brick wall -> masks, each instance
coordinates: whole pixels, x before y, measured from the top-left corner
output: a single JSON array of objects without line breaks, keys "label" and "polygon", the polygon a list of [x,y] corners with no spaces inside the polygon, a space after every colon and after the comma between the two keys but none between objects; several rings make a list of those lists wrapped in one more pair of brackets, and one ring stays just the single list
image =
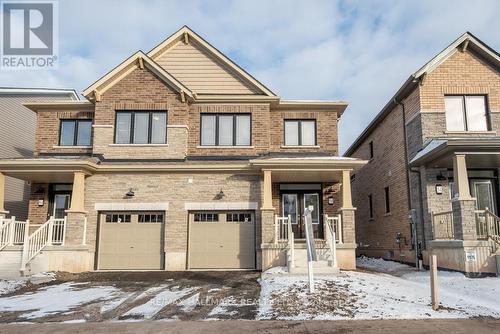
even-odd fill
[{"label": "brick wall", "polygon": [[[373,141],[374,153],[374,158],[355,175],[355,179],[352,183],[353,206],[357,208],[355,213],[356,227],[356,241],[359,245],[359,252],[367,255],[389,257],[389,251],[393,251],[395,259],[400,259],[399,248],[396,242],[396,234],[401,233],[406,239],[408,245],[402,244],[401,249],[407,260],[412,262],[411,247],[411,233],[408,219],[407,186],[405,167],[403,119],[401,106],[397,106],[391,111],[362,143],[351,156],[357,158],[370,160],[369,143]],[[413,93],[404,101],[406,116],[414,117],[415,110],[418,106],[418,100]],[[390,188],[390,213],[385,213],[385,186]],[[369,194],[372,194],[373,212],[373,220],[369,216]]]},{"label": "brick wall", "polygon": [[59,141],[60,119],[93,119],[93,112],[66,111],[58,111],[56,112],[37,112],[37,119],[36,135],[35,148],[35,156],[39,156],[41,152],[46,154],[61,153],[90,153],[92,149],[85,149],[65,148],[59,147]]},{"label": "brick wall", "polygon": [[[32,183],[31,188],[29,202],[29,210],[28,219],[30,220],[30,224],[41,224],[45,223],[48,219],[49,197],[49,184],[43,183]],[[43,206],[39,206],[38,203],[39,200],[43,200]]]}]

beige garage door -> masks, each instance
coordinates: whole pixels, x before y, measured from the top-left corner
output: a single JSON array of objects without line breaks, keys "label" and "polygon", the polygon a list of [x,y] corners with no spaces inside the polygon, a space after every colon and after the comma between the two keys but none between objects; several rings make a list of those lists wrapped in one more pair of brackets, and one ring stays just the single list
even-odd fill
[{"label": "beige garage door", "polygon": [[163,240],[164,218],[165,216],[163,212],[106,212],[100,214],[100,224],[98,254],[98,269],[105,270],[145,270],[162,269],[163,265]]},{"label": "beige garage door", "polygon": [[255,269],[255,216],[253,212],[240,212],[218,211],[216,212],[190,212],[190,219],[189,248],[189,265],[190,269]]}]

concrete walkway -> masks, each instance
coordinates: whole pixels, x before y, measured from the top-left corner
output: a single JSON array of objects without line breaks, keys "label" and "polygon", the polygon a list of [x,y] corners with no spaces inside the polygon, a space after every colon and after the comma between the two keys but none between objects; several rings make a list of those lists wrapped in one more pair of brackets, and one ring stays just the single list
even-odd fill
[{"label": "concrete walkway", "polygon": [[327,333],[361,333],[365,334],[374,333],[386,334],[391,333],[403,333],[407,334],[422,333],[452,333],[456,334],[487,333],[491,334],[500,333],[500,319],[448,319],[444,320],[378,320],[356,321],[213,321],[209,322],[181,321],[170,322],[160,321],[128,322],[82,323],[5,324],[0,324],[0,334],[17,334],[34,333],[38,334],[81,333],[118,333],[123,334],[142,333],[169,334],[184,333],[195,334],[266,333],[312,333],[316,334]]}]

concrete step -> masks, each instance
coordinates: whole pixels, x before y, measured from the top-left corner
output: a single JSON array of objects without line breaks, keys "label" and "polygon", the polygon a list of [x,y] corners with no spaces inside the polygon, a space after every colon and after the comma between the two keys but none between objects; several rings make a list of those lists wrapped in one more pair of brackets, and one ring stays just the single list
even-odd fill
[{"label": "concrete step", "polygon": [[[329,265],[328,264],[328,263],[324,261],[319,261],[321,262],[313,262],[313,271],[314,275],[318,274],[320,275],[325,274],[332,275],[336,275],[340,273],[340,269],[337,267],[333,267]],[[290,274],[306,274],[308,273],[308,269],[307,265],[305,266],[299,266],[289,267],[288,270]]]}]

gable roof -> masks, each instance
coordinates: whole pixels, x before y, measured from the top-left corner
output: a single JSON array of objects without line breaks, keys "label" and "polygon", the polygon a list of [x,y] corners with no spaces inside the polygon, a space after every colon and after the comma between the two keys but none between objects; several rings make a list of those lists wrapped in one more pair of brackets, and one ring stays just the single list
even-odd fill
[{"label": "gable roof", "polygon": [[174,47],[180,41],[188,42],[191,40],[195,42],[197,46],[200,46],[206,53],[214,58],[218,62],[225,66],[236,76],[245,83],[264,95],[273,97],[276,96],[273,92],[256,79],[217,49],[197,34],[187,26],[184,26],[158,45],[148,52],[148,56],[155,61]]},{"label": "gable roof", "polygon": [[135,53],[95,82],[83,91],[84,96],[91,100],[99,100],[101,95],[115,84],[134,70],[138,68],[144,68],[146,67],[171,87],[181,94],[193,98],[193,92],[186,87],[169,73],[155,62],[143,52],[139,50]]},{"label": "gable roof", "polygon": [[415,72],[409,77],[396,93],[350,146],[344,154],[346,156],[350,156],[359,146],[362,142],[373,130],[390,112],[394,108],[415,89],[422,79],[450,57],[460,48],[464,51],[468,48],[485,60],[492,64],[495,68],[500,69],[500,54],[479,39],[471,33],[467,31]]}]

